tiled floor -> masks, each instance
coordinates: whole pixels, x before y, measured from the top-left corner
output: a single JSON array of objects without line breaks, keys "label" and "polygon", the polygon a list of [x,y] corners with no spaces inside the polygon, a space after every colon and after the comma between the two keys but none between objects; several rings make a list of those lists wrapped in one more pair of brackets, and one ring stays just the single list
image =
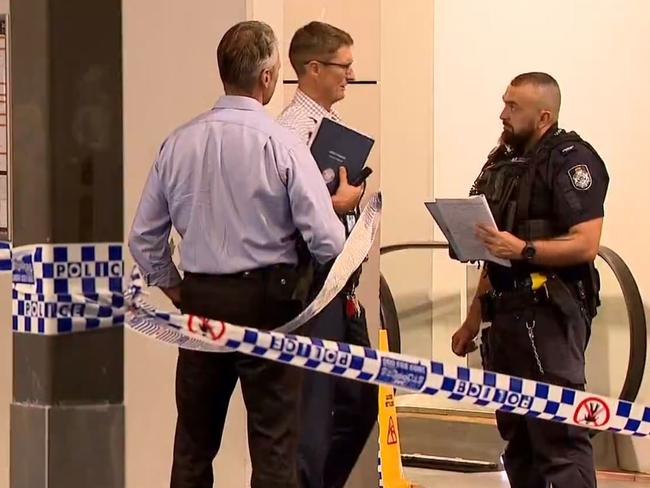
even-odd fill
[{"label": "tiled floor", "polygon": [[[489,488],[509,488],[505,473],[491,473],[469,474],[411,468],[406,468],[405,473],[407,477],[411,482],[420,484],[424,488],[468,488],[472,487]],[[598,488],[650,488],[650,483],[625,481],[599,480],[598,484]]]}]

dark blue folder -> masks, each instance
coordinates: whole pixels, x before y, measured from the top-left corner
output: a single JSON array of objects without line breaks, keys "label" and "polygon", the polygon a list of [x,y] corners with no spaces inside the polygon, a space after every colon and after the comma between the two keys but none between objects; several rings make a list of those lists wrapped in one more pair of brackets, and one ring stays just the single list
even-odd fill
[{"label": "dark blue folder", "polygon": [[339,166],[347,167],[349,181],[353,181],[360,173],[366,162],[374,143],[373,139],[328,118],[324,117],[321,121],[310,146],[311,152],[322,173],[330,193],[334,193],[339,186]]}]

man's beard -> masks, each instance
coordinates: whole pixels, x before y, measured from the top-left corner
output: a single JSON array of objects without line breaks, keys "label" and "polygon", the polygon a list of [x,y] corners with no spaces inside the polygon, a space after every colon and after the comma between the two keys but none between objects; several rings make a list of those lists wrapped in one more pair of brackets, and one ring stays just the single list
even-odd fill
[{"label": "man's beard", "polygon": [[514,131],[509,125],[508,128],[504,127],[500,139],[502,143],[510,147],[518,154],[522,153],[527,143],[533,138],[535,130],[531,127],[523,129],[516,133]]}]

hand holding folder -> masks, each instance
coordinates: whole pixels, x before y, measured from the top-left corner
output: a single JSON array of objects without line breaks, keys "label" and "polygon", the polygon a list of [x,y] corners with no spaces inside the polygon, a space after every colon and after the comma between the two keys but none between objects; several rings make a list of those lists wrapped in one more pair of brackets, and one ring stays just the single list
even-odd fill
[{"label": "hand holding folder", "polygon": [[499,258],[491,254],[480,239],[476,235],[476,229],[478,225],[482,225],[497,228],[496,224],[486,199],[483,195],[460,199],[437,199],[432,202],[426,202],[425,205],[444,234],[457,257],[459,261],[464,262],[480,260],[493,262],[511,268],[510,260]]},{"label": "hand holding folder", "polygon": [[339,185],[339,167],[346,166],[349,182],[353,182],[359,178],[372,148],[375,140],[365,135],[328,118],[323,116],[310,141],[310,150],[323,175],[325,181],[331,194],[335,193]]}]

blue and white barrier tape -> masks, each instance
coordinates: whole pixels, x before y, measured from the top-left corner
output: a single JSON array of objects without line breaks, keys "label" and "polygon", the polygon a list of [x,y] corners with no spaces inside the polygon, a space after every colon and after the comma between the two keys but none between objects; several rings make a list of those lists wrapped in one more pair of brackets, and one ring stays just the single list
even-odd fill
[{"label": "blue and white barrier tape", "polygon": [[342,343],[285,334],[274,331],[262,331],[189,315],[161,312],[148,305],[142,295],[142,282],[136,272],[125,296],[128,308],[126,323],[129,328],[162,341],[185,348],[206,351],[220,351],[226,349],[325,373],[380,385],[386,385],[431,395],[442,395],[452,400],[482,406],[489,406],[499,410],[558,422],[634,436],[650,436],[650,407],[617,399],[526,379],[475,369],[445,365],[444,363]]},{"label": "blue and white barrier tape", "polygon": [[[293,332],[313,318],[343,289],[352,273],[361,265],[367,256],[378,231],[382,207],[382,202],[380,193],[375,193],[370,198],[346,242],[343,250],[334,262],[322,287],[318,294],[308,306],[295,318],[274,330],[278,332],[287,334]],[[126,296],[134,296],[141,293],[142,282],[139,278],[130,285],[126,292]],[[205,345],[185,337],[182,341],[185,348],[200,350],[204,350]],[[229,348],[211,345],[210,352],[231,352]],[[157,312],[142,300],[140,306],[147,309],[154,317]],[[168,319],[168,315],[162,314],[159,318]],[[172,330],[167,330],[164,335],[172,334]],[[139,277],[139,273],[136,269],[135,276]],[[176,339],[182,340],[175,335]]]},{"label": "blue and white barrier tape", "polygon": [[18,333],[31,333],[49,335],[90,330],[106,327],[122,326],[124,322],[123,275],[123,252],[121,243],[67,244],[52,244],[23,246],[12,249],[8,243],[0,243],[0,250],[4,251],[0,258],[0,270],[10,271],[12,275],[12,330]]},{"label": "blue and white barrier tape", "polygon": [[8,242],[0,241],[0,272],[9,271],[11,270],[11,244]]},{"label": "blue and white barrier tape", "polygon": [[[8,243],[2,243],[5,271],[12,271],[13,331],[21,333],[56,334],[92,330],[97,328],[122,325],[124,321],[123,276],[122,243],[90,244],[61,244],[25,246],[12,249]],[[336,259],[326,281],[318,295],[300,315],[280,328],[281,332],[290,333],[313,318],[342,290],[351,274],[361,265],[369,252],[378,230],[382,206],[381,195],[377,193],[371,196],[348,240],[343,251]]]},{"label": "blue and white barrier tape", "polygon": [[[297,318],[276,331],[264,331],[191,316],[157,311],[144,301],[141,278],[135,272],[124,296],[121,292],[123,267],[121,243],[30,246],[15,249],[12,258],[14,305],[14,331],[48,334],[94,329],[98,327],[120,325],[124,322],[125,298],[129,307],[126,322],[130,328],[165,342],[186,348],[213,352],[236,351],[328,374],[435,395],[440,394],[457,401],[492,407],[507,412],[634,436],[650,436],[650,407],[548,384],[480,370],[451,366],[438,362],[346,344],[287,334],[316,314],[335,296],[365,257],[375,236],[381,209],[381,200],[377,196],[364,212],[344,251],[335,264],[325,286],[315,301]],[[11,256],[11,248],[6,245],[0,247],[0,259]]]},{"label": "blue and white barrier tape", "polygon": [[334,262],[320,291],[310,304],[294,319],[276,329],[276,332],[291,333],[310,320],[315,316],[340,293],[352,274],[359,268],[368,255],[378,232],[382,208],[381,193],[374,193],[369,199],[352,231],[348,237],[343,250]]}]

